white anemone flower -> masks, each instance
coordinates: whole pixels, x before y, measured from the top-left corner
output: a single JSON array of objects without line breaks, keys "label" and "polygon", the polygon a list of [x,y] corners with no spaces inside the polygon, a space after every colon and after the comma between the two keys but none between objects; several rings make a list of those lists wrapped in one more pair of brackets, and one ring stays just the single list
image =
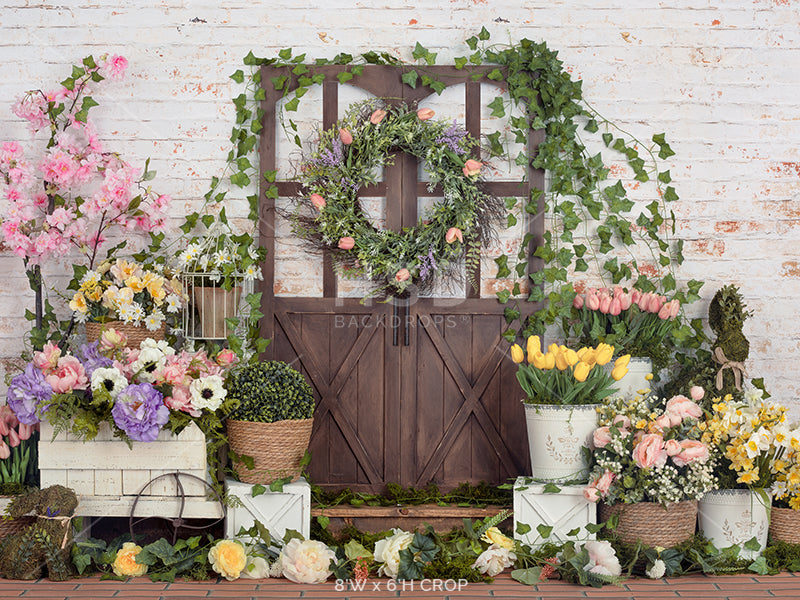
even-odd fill
[{"label": "white anemone flower", "polygon": [[227,391],[224,387],[224,380],[218,375],[209,375],[211,376],[201,377],[192,381],[189,386],[189,390],[192,404],[195,409],[199,410],[206,409],[210,411],[214,411],[218,409],[227,395]]},{"label": "white anemone flower", "polygon": [[109,393],[112,399],[116,399],[119,393],[126,388],[129,384],[128,380],[120,370],[114,367],[99,367],[93,371],[91,379],[91,389],[93,393],[103,390]]}]

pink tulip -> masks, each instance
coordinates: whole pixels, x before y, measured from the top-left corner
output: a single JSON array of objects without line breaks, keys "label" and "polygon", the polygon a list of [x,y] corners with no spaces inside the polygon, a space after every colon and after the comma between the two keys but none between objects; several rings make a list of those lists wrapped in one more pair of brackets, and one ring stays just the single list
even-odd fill
[{"label": "pink tulip", "polygon": [[312,203],[318,210],[322,210],[326,205],[326,201],[321,195],[317,194],[311,194],[310,199]]},{"label": "pink tulip", "polygon": [[410,273],[407,268],[403,268],[398,270],[395,276],[395,280],[398,282],[402,282],[408,280],[410,277]]},{"label": "pink tulip", "polygon": [[656,295],[658,294],[653,294],[648,307],[649,312],[658,314],[666,300],[666,298],[662,296]]},{"label": "pink tulip", "polygon": [[428,108],[418,109],[417,114],[418,118],[422,121],[428,120],[434,117],[435,113],[432,109]]},{"label": "pink tulip", "polygon": [[463,234],[460,229],[455,227],[450,227],[446,233],[445,239],[448,244],[452,243],[457,239],[458,241],[463,242]]},{"label": "pink tulip", "polygon": [[624,293],[619,296],[620,306],[622,311],[628,310],[632,304],[632,295],[629,293]]},{"label": "pink tulip", "polygon": [[670,310],[670,318],[676,318],[680,310],[680,302],[676,299],[671,300],[672,306]]},{"label": "pink tulip", "polygon": [[355,244],[355,240],[351,237],[347,236],[340,238],[338,244],[338,248],[345,250],[349,250],[353,248]]},{"label": "pink tulip", "polygon": [[0,441],[0,459],[5,459],[9,458],[11,453],[9,448],[5,441]]},{"label": "pink tulip", "polygon": [[0,436],[8,436],[9,434],[10,429],[7,422],[3,419],[0,419]]},{"label": "pink tulip", "polygon": [[600,299],[596,293],[588,294],[587,292],[586,301],[586,306],[591,310],[598,310],[600,305]]},{"label": "pink tulip", "polygon": [[608,313],[613,316],[617,316],[621,313],[622,307],[621,309],[621,304],[619,298],[614,297],[610,302]]},{"label": "pink tulip", "polygon": [[573,300],[573,307],[577,309],[582,309],[584,305],[584,300],[583,296],[577,294]]},{"label": "pink tulip", "polygon": [[341,141],[344,145],[349,145],[353,142],[353,138],[351,133],[347,129],[341,128],[339,130],[339,137]]},{"label": "pink tulip", "polygon": [[625,293],[624,289],[620,286],[615,286],[613,289],[613,296],[614,298],[618,298],[624,294],[626,294]]},{"label": "pink tulip", "polygon": [[10,429],[8,437],[8,445],[13,448],[19,446],[21,440],[16,430],[14,429]]},{"label": "pink tulip", "polygon": [[642,312],[648,312],[648,307],[650,303],[650,299],[652,295],[652,292],[648,292],[640,295],[639,299],[636,303]]},{"label": "pink tulip", "polygon": [[599,308],[600,312],[604,314],[608,314],[610,309],[611,301],[611,297],[607,295],[603,295],[600,299],[600,303]]},{"label": "pink tulip", "polygon": [[631,299],[633,304],[637,304],[637,306],[642,295],[641,291],[637,289],[633,289],[630,293],[631,295]]},{"label": "pink tulip", "polygon": [[387,113],[386,111],[381,109],[376,109],[372,114],[370,118],[370,123],[374,125],[378,124],[386,117]]},{"label": "pink tulip", "polygon": [[26,424],[20,423],[18,427],[19,435],[19,440],[28,440],[31,436],[33,432],[34,426]]},{"label": "pink tulip", "polygon": [[462,170],[466,177],[470,177],[475,176],[479,174],[483,165],[484,164],[480,162],[472,159],[466,161],[465,165]]},{"label": "pink tulip", "polygon": [[703,399],[705,393],[704,389],[700,386],[692,386],[690,389],[690,394],[693,400],[697,402]]}]

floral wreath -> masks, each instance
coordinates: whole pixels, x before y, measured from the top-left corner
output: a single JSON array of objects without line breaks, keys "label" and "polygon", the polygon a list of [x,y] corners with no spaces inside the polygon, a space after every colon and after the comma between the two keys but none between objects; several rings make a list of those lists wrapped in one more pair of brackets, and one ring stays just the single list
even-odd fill
[{"label": "floral wreath", "polygon": [[[378,284],[375,293],[389,297],[407,295],[412,284],[420,289],[431,288],[436,277],[458,276],[458,262],[466,252],[465,239],[473,244],[466,254],[467,270],[480,261],[479,246],[492,238],[491,225],[504,214],[504,202],[483,190],[480,181],[482,163],[468,157],[478,144],[458,123],[432,120],[435,111],[426,108],[415,110],[405,105],[392,106],[382,100],[373,99],[350,106],[343,120],[329,130],[321,131],[317,148],[301,166],[300,180],[307,194],[298,202],[312,211],[296,211],[292,217],[296,233],[318,250],[328,250],[340,273],[349,277],[364,275]],[[430,180],[429,189],[441,183],[444,198],[436,203],[416,226],[398,232],[377,228],[366,218],[356,195],[363,186],[376,183],[377,169],[391,163],[389,152],[404,151],[423,161]]]}]

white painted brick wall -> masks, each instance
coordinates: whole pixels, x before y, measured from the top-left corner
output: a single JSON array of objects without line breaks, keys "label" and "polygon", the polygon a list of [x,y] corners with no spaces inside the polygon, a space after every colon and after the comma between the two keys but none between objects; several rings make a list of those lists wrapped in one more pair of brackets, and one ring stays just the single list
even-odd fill
[{"label": "white painted brick wall", "polygon": [[[370,49],[385,50],[408,60],[416,40],[439,54],[440,64],[467,53],[464,40],[485,25],[497,42],[527,38],[548,41],[575,76],[582,78],[585,95],[599,112],[644,138],[664,130],[676,153],[669,164],[681,202],[676,207],[679,232],[687,241],[687,261],[679,275],[707,280],[704,299],[691,312],[702,315],[713,292],[723,283],[739,284],[749,306],[757,311],[745,329],[752,343],[750,372],[764,377],[776,397],[787,402],[800,402],[800,386],[794,367],[800,347],[800,320],[796,316],[800,286],[800,199],[800,103],[797,84],[800,79],[800,4],[795,0],[714,1],[674,0],[668,3],[649,0],[454,0],[422,3],[414,0],[285,2],[163,0],[156,2],[97,0],[65,0],[59,3],[0,0],[0,141],[26,138],[26,128],[9,111],[14,98],[27,89],[50,85],[66,76],[70,65],[90,53],[115,52],[130,60],[129,76],[97,96],[102,106],[94,113],[101,134],[130,161],[141,164],[147,156],[158,173],[156,188],[175,196],[175,221],[198,204],[211,176],[221,173],[233,112],[229,99],[240,91],[228,78],[249,50],[264,57],[290,46],[313,57],[331,57],[340,52],[358,53]],[[3,251],[0,260],[4,286],[0,287],[0,357],[11,358],[20,351],[24,307],[32,304],[19,260]],[[290,264],[284,284],[292,288]],[[67,265],[52,265],[54,273]]]}]

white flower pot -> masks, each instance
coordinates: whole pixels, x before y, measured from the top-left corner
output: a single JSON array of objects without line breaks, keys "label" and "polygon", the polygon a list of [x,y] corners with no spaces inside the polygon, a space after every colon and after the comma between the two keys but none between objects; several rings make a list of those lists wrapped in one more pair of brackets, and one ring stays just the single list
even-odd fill
[{"label": "white flower pot", "polygon": [[[620,380],[615,385],[619,390],[612,395],[620,395],[631,399],[638,395],[640,396],[644,390],[650,390],[652,386],[652,381],[648,379],[648,375],[652,375],[652,360],[647,357],[632,357],[628,366],[628,373]],[[613,367],[614,363],[612,362],[607,365],[608,373]]]},{"label": "white flower pot", "polygon": [[711,491],[700,500],[698,516],[700,529],[717,548],[724,548],[735,544],[741,547],[740,556],[751,561],[760,555],[761,551],[752,551],[742,548],[746,542],[755,537],[763,550],[766,545],[769,526],[769,512],[771,501],[766,506],[761,496],[747,489],[728,489]]},{"label": "white flower pot", "polygon": [[561,482],[574,480],[587,481],[589,466],[584,454],[583,447],[591,448],[592,435],[597,426],[597,405],[560,406],[525,403],[526,417],[531,463],[532,477],[539,480]]}]

